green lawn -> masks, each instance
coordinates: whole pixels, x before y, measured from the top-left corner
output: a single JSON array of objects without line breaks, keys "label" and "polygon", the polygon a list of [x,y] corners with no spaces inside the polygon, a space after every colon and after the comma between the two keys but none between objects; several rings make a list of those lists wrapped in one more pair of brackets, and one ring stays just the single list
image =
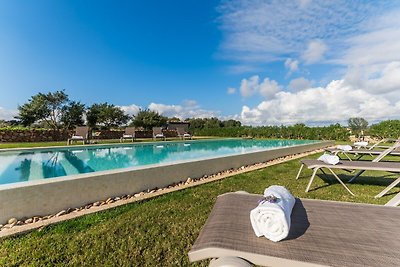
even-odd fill
[{"label": "green lawn", "polygon": [[[313,185],[313,190],[308,193],[303,192],[311,174],[310,170],[306,170],[297,182],[295,178],[299,165],[299,159],[287,162],[260,170],[234,176],[218,181],[161,196],[151,199],[126,205],[105,211],[71,220],[20,236],[7,238],[0,241],[0,266],[18,266],[22,265],[37,266],[69,265],[84,266],[185,266],[189,265],[187,254],[191,246],[197,237],[202,226],[206,220],[217,196],[226,192],[242,190],[261,194],[266,187],[276,184],[285,186],[297,197],[384,204],[399,190],[399,186],[393,190],[392,194],[377,200],[372,198],[395,178],[383,173],[367,172],[354,183],[348,186],[357,195],[353,197],[338,183],[329,184],[318,178]],[[205,261],[194,266],[205,266],[209,263]],[[383,177],[374,177],[377,175],[387,175]],[[343,176],[347,180],[351,175]]]}]

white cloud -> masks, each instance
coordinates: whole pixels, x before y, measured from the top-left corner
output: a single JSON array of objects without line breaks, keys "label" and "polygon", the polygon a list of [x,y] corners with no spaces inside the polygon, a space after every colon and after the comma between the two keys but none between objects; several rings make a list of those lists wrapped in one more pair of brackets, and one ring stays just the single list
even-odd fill
[{"label": "white cloud", "polygon": [[181,119],[190,118],[196,118],[219,117],[220,113],[219,111],[209,110],[203,109],[198,105],[196,101],[192,100],[186,100],[180,105],[169,105],[157,103],[152,103],[147,107],[150,109],[159,112],[161,115],[171,117],[177,117]]},{"label": "white cloud", "polygon": [[383,97],[379,96],[375,96],[361,89],[354,88],[347,84],[342,80],[333,81],[325,87],[311,88],[297,92],[280,92],[276,94],[274,99],[263,101],[253,109],[246,106],[242,106],[241,118],[242,122],[246,124],[260,125],[265,124],[283,124],[306,123],[317,123],[321,124],[331,122],[344,122],[350,117],[363,117],[368,120],[373,121],[385,118],[397,118],[400,111],[400,103],[391,103]]},{"label": "white cloud", "polygon": [[227,93],[230,94],[235,94],[236,92],[236,88],[230,87],[227,89]]},{"label": "white cloud", "polygon": [[118,106],[127,114],[132,115],[136,115],[139,111],[141,108],[141,107],[134,104],[126,106]]},{"label": "white cloud", "polygon": [[15,119],[14,117],[18,115],[18,111],[16,110],[10,109],[6,109],[2,107],[0,107],[0,119],[3,120],[10,120]]},{"label": "white cloud", "polygon": [[[232,1],[223,1],[218,9],[220,13],[219,20],[224,39],[220,47],[222,57],[247,65],[257,65],[279,60],[285,60],[288,55],[297,58],[303,54],[305,59],[308,63],[316,62],[321,59],[328,46],[330,54],[334,55],[349,46],[343,41],[365,31],[365,24],[367,20],[383,13],[392,5],[397,5],[390,1],[377,1],[373,2],[340,0],[336,1],[327,1],[321,0],[317,1],[297,0],[288,1],[270,0],[234,0]],[[389,24],[386,19],[385,23]]]},{"label": "white cloud", "polygon": [[298,70],[298,66],[299,62],[298,60],[294,60],[290,58],[289,58],[287,59],[286,59],[284,64],[285,66],[289,71],[289,75],[294,72]]},{"label": "white cloud", "polygon": [[290,89],[294,91],[299,91],[310,88],[312,85],[312,81],[309,80],[304,78],[305,77],[301,77],[294,79],[290,81],[288,86],[289,88]]},{"label": "white cloud", "polygon": [[313,40],[309,42],[307,49],[303,52],[302,57],[303,61],[304,59],[305,64],[310,64],[315,63],[321,60],[323,57],[328,48],[326,44],[321,40],[317,39],[318,40]]},{"label": "white cloud", "polygon": [[242,79],[240,89],[241,95],[244,97],[248,97],[252,96],[257,93],[264,97],[271,97],[273,96],[282,89],[277,82],[268,78],[265,78],[260,84],[260,79],[258,75],[254,75],[248,79]]}]

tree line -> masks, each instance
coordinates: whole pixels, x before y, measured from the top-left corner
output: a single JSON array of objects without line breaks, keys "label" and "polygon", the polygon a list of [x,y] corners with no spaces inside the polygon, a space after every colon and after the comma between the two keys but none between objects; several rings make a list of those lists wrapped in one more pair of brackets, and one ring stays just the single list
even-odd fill
[{"label": "tree line", "polygon": [[[134,126],[149,130],[157,126],[165,126],[168,121],[180,121],[180,118],[169,118],[161,115],[157,112],[147,109],[142,109],[134,116],[128,115],[119,107],[109,103],[96,103],[88,106],[78,101],[71,100],[64,90],[54,92],[40,93],[33,96],[24,104],[18,107],[19,113],[15,120],[7,122],[0,120],[0,127],[20,125],[27,127],[38,126],[55,130],[70,130],[77,126],[86,124],[93,128],[109,129],[124,126]],[[367,135],[379,138],[398,138],[400,134],[400,120],[388,120],[369,126],[367,120],[359,117],[349,118],[347,128],[336,123],[328,126],[310,127],[300,123],[289,126],[243,126],[240,121],[231,119],[223,120],[213,117],[211,118],[188,118],[184,121],[189,123],[189,131],[195,135],[230,137],[241,137],[246,136],[268,138],[303,139],[319,139],[348,140],[350,133],[360,137]]]}]

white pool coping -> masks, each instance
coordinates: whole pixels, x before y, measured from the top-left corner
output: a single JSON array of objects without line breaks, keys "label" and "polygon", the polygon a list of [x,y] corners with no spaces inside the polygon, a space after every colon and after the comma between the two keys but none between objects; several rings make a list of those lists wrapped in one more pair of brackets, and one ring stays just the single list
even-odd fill
[{"label": "white pool coping", "polygon": [[55,179],[47,179],[10,184],[0,185],[0,224],[5,224],[9,218],[25,218],[53,214],[65,209],[81,206],[111,197],[132,194],[150,189],[164,187],[174,183],[185,181],[188,177],[198,178],[221,171],[270,160],[280,157],[315,150],[333,145],[334,141],[323,141],[314,143],[247,153],[196,160],[190,160],[171,163],[147,165],[142,167],[136,167],[68,176]]}]

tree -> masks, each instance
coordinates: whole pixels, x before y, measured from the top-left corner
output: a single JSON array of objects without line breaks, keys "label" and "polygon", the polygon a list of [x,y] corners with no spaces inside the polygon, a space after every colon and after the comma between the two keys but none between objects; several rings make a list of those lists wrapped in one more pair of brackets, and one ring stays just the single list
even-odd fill
[{"label": "tree", "polygon": [[167,121],[167,117],[161,116],[158,112],[147,109],[142,110],[141,108],[138,113],[134,117],[132,124],[136,127],[142,127],[147,130],[151,130],[153,126],[154,127],[159,127],[165,125]]},{"label": "tree", "polygon": [[89,126],[94,127],[97,125],[102,125],[107,128],[113,127],[125,124],[130,120],[130,116],[124,113],[122,109],[112,104],[105,103],[98,104],[94,104],[88,108],[87,113],[87,120]]},{"label": "tree", "polygon": [[51,129],[57,130],[61,127],[59,123],[61,118],[63,108],[69,103],[69,99],[67,95],[63,89],[62,91],[50,92],[46,94],[39,93],[31,97],[28,102],[18,107],[19,113],[18,119],[20,119],[23,125],[28,126],[36,122],[44,121]]},{"label": "tree", "polygon": [[359,117],[353,117],[348,120],[348,125],[354,134],[358,135],[360,132],[366,130],[368,126],[368,122],[363,118]]},{"label": "tree", "polygon": [[83,115],[85,111],[85,105],[79,102],[72,101],[67,105],[65,105],[62,109],[61,119],[60,120],[63,125],[65,129],[71,129],[75,127],[76,126],[80,126],[84,124]]},{"label": "tree", "polygon": [[239,127],[241,126],[241,122],[240,121],[232,120],[234,119],[230,119],[222,122],[224,128],[225,127]]}]

